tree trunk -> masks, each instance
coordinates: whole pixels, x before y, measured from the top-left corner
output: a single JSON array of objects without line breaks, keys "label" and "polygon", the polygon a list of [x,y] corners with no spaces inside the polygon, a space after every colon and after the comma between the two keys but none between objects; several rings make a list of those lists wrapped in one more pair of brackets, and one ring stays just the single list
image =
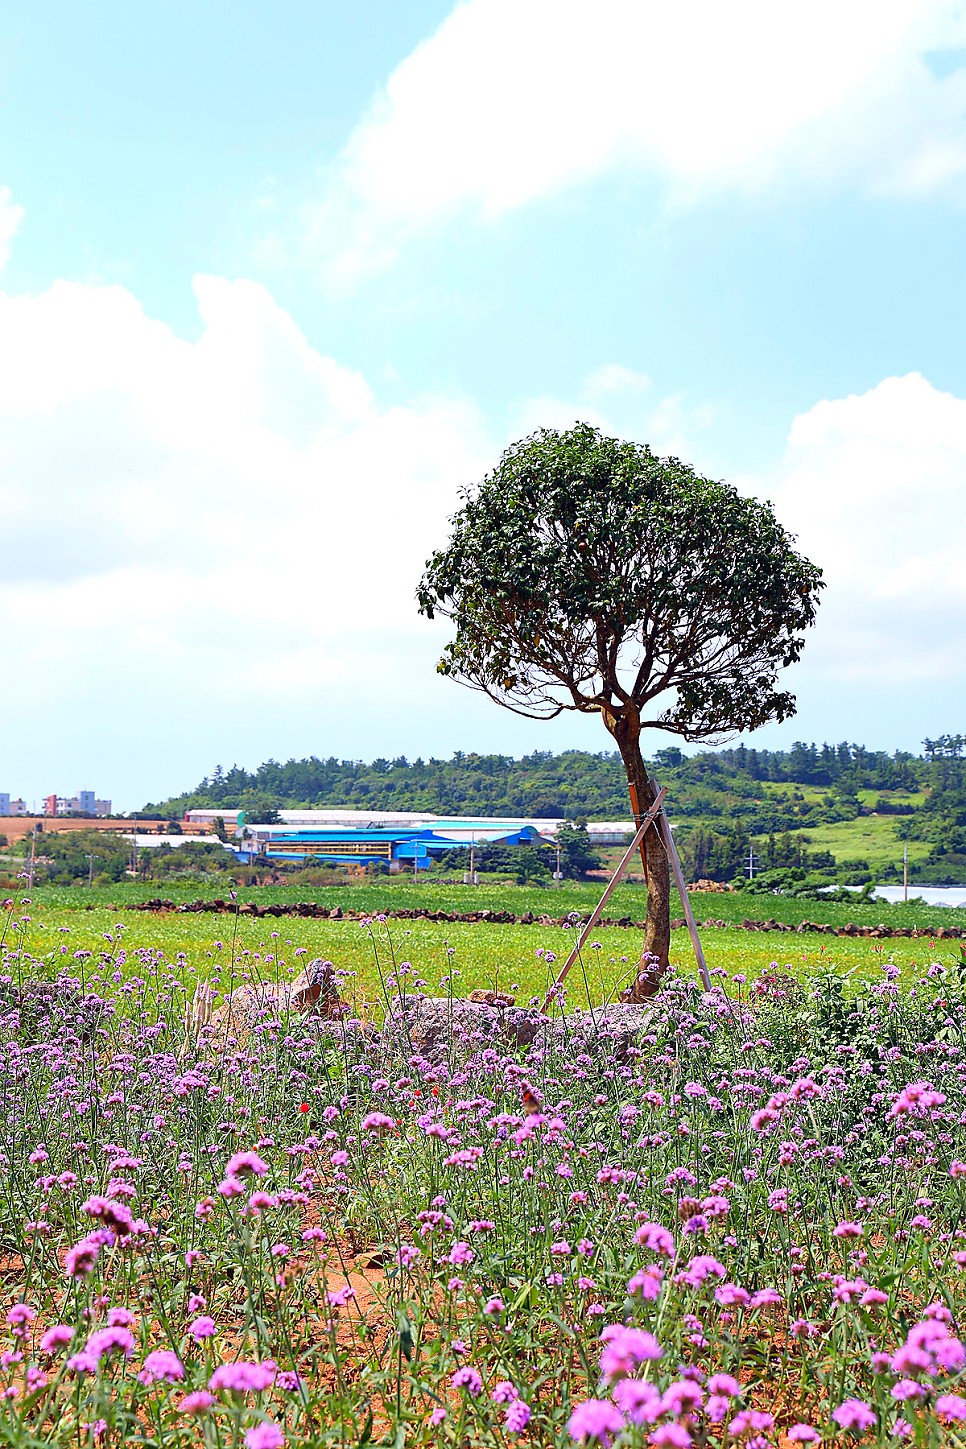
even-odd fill
[{"label": "tree trunk", "polygon": [[[646,832],[642,851],[647,879],[647,901],[645,938],[635,980],[623,995],[625,1000],[636,1002],[649,998],[659,989],[660,979],[668,968],[670,939],[670,870],[668,858],[657,828],[653,827]],[[604,720],[618,747],[626,773],[632,812],[638,826],[657,792],[648,777],[640,749],[640,728],[638,720],[623,712],[618,716],[604,715]]]}]

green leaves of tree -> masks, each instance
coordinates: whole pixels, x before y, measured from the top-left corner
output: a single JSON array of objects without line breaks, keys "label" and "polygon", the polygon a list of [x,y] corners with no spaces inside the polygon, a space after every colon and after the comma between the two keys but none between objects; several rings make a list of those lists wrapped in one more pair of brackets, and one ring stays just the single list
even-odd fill
[{"label": "green leaves of tree", "polygon": [[[449,546],[430,557],[417,594],[421,613],[451,617],[457,630],[438,667],[520,713],[548,718],[564,709],[634,715],[637,722],[695,739],[719,737],[794,713],[794,697],[776,687],[778,671],[800,657],[803,631],[815,620],[821,571],[799,555],[768,505],[739,495],[734,487],[702,477],[677,459],[657,457],[645,446],[609,438],[583,423],[568,431],[543,430],[512,446],[456,514]],[[661,709],[647,708],[662,695],[668,697]]]}]

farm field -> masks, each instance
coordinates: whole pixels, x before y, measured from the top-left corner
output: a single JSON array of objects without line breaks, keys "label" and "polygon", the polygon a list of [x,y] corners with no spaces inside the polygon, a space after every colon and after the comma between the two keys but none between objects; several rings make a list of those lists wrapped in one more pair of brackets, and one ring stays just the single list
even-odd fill
[{"label": "farm field", "polygon": [[[120,943],[125,973],[140,973],[139,953],[160,951],[186,983],[224,969],[233,949],[239,972],[271,978],[296,965],[299,957],[328,959],[345,975],[344,993],[366,1016],[381,1014],[384,980],[400,962],[411,963],[429,993],[464,995],[474,988],[508,990],[522,1002],[546,991],[576,938],[575,929],[556,926],[391,920],[365,929],[359,922],[286,918],[278,919],[169,913],[113,912],[102,906],[83,911],[37,903],[21,913],[29,918],[26,939],[31,955],[45,962],[45,975],[71,966],[77,952],[102,952],[108,936]],[[950,941],[820,938],[708,928],[701,933],[709,968],[735,976],[755,977],[774,964],[804,980],[829,969],[856,982],[880,979],[882,962],[893,960],[907,982],[925,962],[960,960],[959,942]],[[633,928],[599,928],[567,981],[570,1004],[577,1009],[613,997],[632,975],[642,934]],[[673,932],[672,963],[685,975],[697,975],[688,932]]]},{"label": "farm field", "polygon": [[[348,911],[372,913],[413,908],[464,912],[488,909],[559,917],[572,911],[589,912],[600,897],[604,882],[566,882],[558,889],[500,883],[471,886],[420,881],[417,885],[407,875],[377,881],[326,887],[271,885],[240,888],[237,892],[239,903],[284,904],[307,901]],[[914,885],[910,885],[909,903],[813,900],[799,900],[792,896],[762,895],[738,891],[699,893],[690,897],[698,921],[710,918],[733,922],[773,918],[786,925],[808,920],[840,926],[846,923],[919,927],[966,923],[966,913],[916,902]],[[160,884],[129,881],[97,887],[36,886],[31,895],[35,916],[53,907],[78,911],[118,907],[127,919],[126,906],[161,898],[175,903],[229,898],[229,884],[179,880]],[[646,892],[642,885],[624,884],[616,888],[608,904],[607,915],[615,919],[625,916],[641,920],[645,911]],[[672,892],[672,916],[682,911],[676,892]]]},{"label": "farm field", "polygon": [[[784,1449],[816,1443],[963,1449],[966,1418],[966,1349],[956,1328],[965,1315],[966,1001],[959,972],[933,963],[926,941],[880,943],[921,952],[894,970],[874,942],[831,941],[840,972],[860,947],[847,989],[814,958],[793,963],[803,985],[766,979],[734,1002],[701,993],[685,970],[668,980],[628,1053],[603,1026],[578,1039],[549,1025],[529,1048],[499,1024],[458,1027],[440,1043],[409,1033],[320,1032],[308,1018],[268,1005],[253,1031],[185,1033],[185,1003],[199,974],[225,972],[229,947],[210,938],[232,919],[127,913],[42,906],[7,936],[0,1034],[0,1293],[0,1443],[13,1449],[189,1449],[316,1449],[321,1446],[505,1449],[509,1444],[596,1449]],[[458,969],[488,985],[505,961],[542,986],[541,929],[414,922],[394,937],[427,981]],[[285,976],[316,949],[365,972],[359,923],[238,919],[237,970]],[[19,998],[15,983],[61,964],[83,980],[77,989]],[[605,986],[612,940],[633,934],[607,933],[595,965]],[[713,963],[741,933],[720,930],[709,943]]]}]

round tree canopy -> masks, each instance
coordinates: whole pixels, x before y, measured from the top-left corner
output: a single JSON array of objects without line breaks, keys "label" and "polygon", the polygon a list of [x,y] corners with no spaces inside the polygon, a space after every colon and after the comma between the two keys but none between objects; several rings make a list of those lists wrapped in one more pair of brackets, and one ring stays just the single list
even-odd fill
[{"label": "round tree canopy", "polygon": [[566,431],[542,430],[512,446],[455,515],[449,545],[429,559],[417,593],[421,613],[451,617],[457,630],[437,667],[518,712],[547,719],[566,709],[601,712],[610,725],[619,717],[695,740],[720,737],[792,715],[794,696],[777,688],[778,671],[798,659],[816,612],[822,572],[799,554],[767,503],[740,495],[732,486],[703,477],[678,459],[656,457],[647,446],[607,438],[586,423]]}]

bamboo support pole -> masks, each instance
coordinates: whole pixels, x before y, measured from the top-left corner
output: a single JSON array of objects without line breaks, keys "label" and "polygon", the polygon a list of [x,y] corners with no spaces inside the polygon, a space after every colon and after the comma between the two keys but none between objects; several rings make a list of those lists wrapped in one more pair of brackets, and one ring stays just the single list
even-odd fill
[{"label": "bamboo support pole", "polygon": [[669,822],[662,808],[657,826],[667,852],[674,879],[681,901],[699,970],[705,990],[710,992],[712,987],[690,900]]},{"label": "bamboo support pole", "polygon": [[553,984],[548,991],[541,1008],[541,1013],[546,1014],[551,1001],[565,980],[586,941],[596,925],[611,894],[623,876],[633,856],[642,845],[646,832],[660,815],[667,789],[662,788],[648,810],[641,818],[638,830],[607,885],[598,903],[584,927]]}]

